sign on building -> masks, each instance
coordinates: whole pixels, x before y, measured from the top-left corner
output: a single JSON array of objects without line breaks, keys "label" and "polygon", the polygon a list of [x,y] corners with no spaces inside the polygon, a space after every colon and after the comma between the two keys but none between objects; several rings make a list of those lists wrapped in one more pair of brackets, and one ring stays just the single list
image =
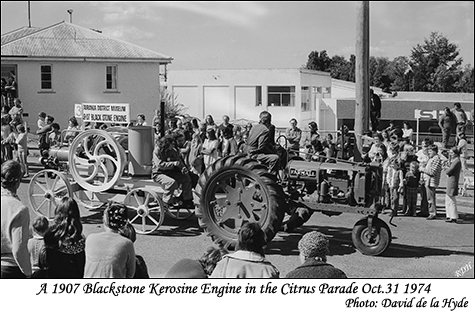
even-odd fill
[{"label": "sign on building", "polygon": [[416,109],[415,112],[415,117],[416,119],[429,120],[438,120],[439,116],[445,111],[443,110],[422,110]]},{"label": "sign on building", "polygon": [[84,122],[92,122],[115,123],[113,124],[121,123],[121,124],[130,122],[130,111],[129,104],[121,103],[123,104],[96,103],[84,103],[80,104],[75,104],[75,116],[83,119]]}]

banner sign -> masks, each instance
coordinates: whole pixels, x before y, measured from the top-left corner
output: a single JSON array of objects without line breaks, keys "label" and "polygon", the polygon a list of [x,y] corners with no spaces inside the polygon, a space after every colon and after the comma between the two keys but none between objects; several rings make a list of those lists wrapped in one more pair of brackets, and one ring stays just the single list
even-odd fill
[{"label": "banner sign", "polygon": [[415,112],[415,117],[416,119],[429,120],[438,120],[440,115],[442,115],[444,111],[445,110],[422,110],[416,109]]},{"label": "banner sign", "polygon": [[83,121],[88,122],[118,123],[130,123],[130,111],[129,104],[121,103],[123,104],[96,103],[82,103],[82,109],[77,108],[79,104],[76,104],[75,111],[75,115],[82,113]]}]

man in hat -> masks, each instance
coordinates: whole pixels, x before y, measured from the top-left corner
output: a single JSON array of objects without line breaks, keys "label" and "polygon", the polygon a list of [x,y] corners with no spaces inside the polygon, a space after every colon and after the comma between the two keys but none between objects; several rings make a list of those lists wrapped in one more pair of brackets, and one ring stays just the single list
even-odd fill
[{"label": "man in hat", "polygon": [[347,278],[346,274],[341,270],[327,263],[327,256],[329,253],[329,242],[327,237],[323,234],[313,230],[312,232],[306,233],[298,243],[298,247],[300,254],[299,256],[302,264],[294,270],[290,272],[286,275],[286,278]]}]

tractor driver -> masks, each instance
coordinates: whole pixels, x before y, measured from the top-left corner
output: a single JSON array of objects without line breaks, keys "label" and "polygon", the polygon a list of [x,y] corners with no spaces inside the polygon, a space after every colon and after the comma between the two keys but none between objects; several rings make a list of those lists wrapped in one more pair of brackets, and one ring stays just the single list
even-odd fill
[{"label": "tractor driver", "polygon": [[247,141],[248,152],[249,156],[267,165],[269,170],[273,174],[277,176],[279,164],[279,156],[276,151],[273,136],[275,132],[271,123],[271,114],[266,111],[262,111],[259,116],[260,119],[259,124],[253,126],[250,131]]},{"label": "tractor driver", "polygon": [[[175,146],[175,141],[173,135],[168,135],[161,138],[154,150],[152,165],[152,176],[153,180],[161,185],[164,191],[163,200],[168,207],[175,208],[185,208],[190,209],[194,208],[192,192],[191,179],[188,173],[188,170],[184,162]],[[182,188],[182,201],[175,200],[174,193],[180,184]]]}]

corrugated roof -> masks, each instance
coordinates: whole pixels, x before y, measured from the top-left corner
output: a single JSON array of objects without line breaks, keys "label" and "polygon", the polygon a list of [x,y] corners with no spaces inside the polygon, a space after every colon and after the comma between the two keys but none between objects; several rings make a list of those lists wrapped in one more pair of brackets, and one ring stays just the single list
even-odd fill
[{"label": "corrugated roof", "polygon": [[31,34],[40,30],[41,30],[41,28],[35,27],[22,27],[22,28],[15,30],[12,31],[2,35],[1,38],[1,44],[3,47],[3,45],[20,38]]},{"label": "corrugated roof", "polygon": [[90,58],[113,59],[141,59],[162,60],[170,63],[173,58],[126,42],[108,37],[95,31],[72,24],[63,22],[41,29],[37,32],[19,34],[14,39],[11,33],[2,35],[1,53],[2,57],[6,56],[56,58]]}]

